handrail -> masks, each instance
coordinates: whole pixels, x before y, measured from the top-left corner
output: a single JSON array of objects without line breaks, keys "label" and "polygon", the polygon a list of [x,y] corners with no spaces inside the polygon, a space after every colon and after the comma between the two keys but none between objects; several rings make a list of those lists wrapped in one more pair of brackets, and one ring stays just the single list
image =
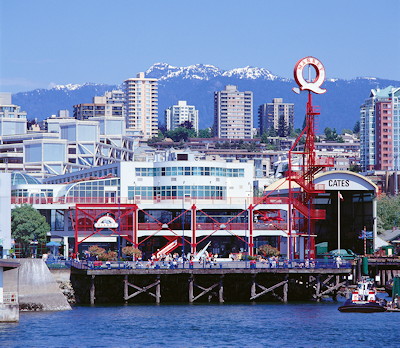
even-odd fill
[{"label": "handrail", "polygon": [[344,260],[340,261],[320,259],[312,260],[301,260],[297,259],[293,260],[265,260],[259,261],[255,260],[241,261],[208,261],[204,259],[199,261],[186,261],[184,262],[164,261],[81,261],[73,260],[71,264],[74,268],[86,270],[105,270],[138,269],[169,269],[173,270],[178,269],[296,269],[300,270],[324,269],[346,269],[351,268],[353,262]]},{"label": "handrail", "polygon": [[145,198],[141,197],[127,198],[129,197],[47,197],[17,197],[13,196],[11,199],[11,204],[39,204],[61,204],[65,205],[84,204],[158,204],[167,203],[181,207],[183,199],[186,206],[193,204],[235,204],[243,206],[243,203],[250,204],[287,204],[289,198],[285,197],[193,197],[195,196],[187,197],[156,197],[158,196]]}]

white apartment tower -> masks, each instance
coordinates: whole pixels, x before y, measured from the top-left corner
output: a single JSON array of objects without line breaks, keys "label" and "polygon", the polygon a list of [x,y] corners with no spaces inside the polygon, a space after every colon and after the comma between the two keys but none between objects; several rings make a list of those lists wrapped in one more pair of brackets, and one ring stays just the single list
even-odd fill
[{"label": "white apartment tower", "polygon": [[230,139],[252,139],[253,135],[252,131],[253,125],[253,94],[249,91],[242,92],[238,91],[237,86],[227,85],[223,91],[215,92],[214,95],[214,135],[219,138]]},{"label": "white apartment tower", "polygon": [[126,124],[127,130],[139,137],[146,140],[158,135],[158,88],[157,79],[153,78],[146,78],[144,73],[140,72],[136,78],[130,78],[124,81],[125,102]]},{"label": "white apartment tower", "polygon": [[179,127],[186,122],[190,122],[192,125],[192,127],[197,133],[199,129],[198,124],[198,110],[196,110],[195,106],[187,105],[187,101],[178,101],[178,105],[174,105],[170,107],[165,110],[165,121],[167,130],[173,130]]}]

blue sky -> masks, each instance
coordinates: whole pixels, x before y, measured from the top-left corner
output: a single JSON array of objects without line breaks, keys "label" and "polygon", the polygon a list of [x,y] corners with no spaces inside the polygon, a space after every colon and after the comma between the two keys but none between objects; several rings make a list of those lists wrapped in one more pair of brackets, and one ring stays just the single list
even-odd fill
[{"label": "blue sky", "polygon": [[400,80],[400,42],[399,38],[400,0],[345,0],[326,1],[318,0],[278,0],[274,1],[266,0],[148,0],[144,1],[126,0],[0,0],[0,91],[15,92],[47,87],[53,84],[96,82],[101,83],[121,83],[124,79],[135,76],[137,72],[145,70],[155,62],[166,62],[180,67],[198,63],[213,64],[225,70],[249,65],[266,68],[283,77],[292,77],[293,67],[297,60],[305,56],[312,55],[320,59],[326,67],[327,76],[348,79],[360,76],[370,76]]}]

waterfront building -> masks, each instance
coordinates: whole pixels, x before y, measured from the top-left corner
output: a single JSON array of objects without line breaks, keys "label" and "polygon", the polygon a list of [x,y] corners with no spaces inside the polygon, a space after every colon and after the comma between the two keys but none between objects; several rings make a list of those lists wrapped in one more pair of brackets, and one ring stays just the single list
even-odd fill
[{"label": "waterfront building", "polygon": [[124,117],[124,92],[119,90],[105,92],[104,96],[95,96],[92,103],[85,103],[72,106],[74,109],[73,113],[75,119],[82,120],[89,119],[93,117]]},{"label": "waterfront building", "polygon": [[[156,158],[156,161],[138,162],[120,162],[92,168],[45,179],[43,184],[34,183],[31,179],[29,184],[12,185],[12,204],[31,203],[45,215],[51,227],[52,240],[63,241],[68,251],[68,244],[74,236],[74,215],[69,214],[70,209],[75,209],[77,204],[83,203],[88,204],[114,204],[113,209],[122,209],[122,204],[135,204],[140,208],[139,221],[142,225],[137,237],[142,239],[157,232],[156,243],[145,247],[145,251],[154,252],[153,247],[162,248],[166,243],[164,235],[169,236],[173,232],[160,228],[180,214],[183,208],[190,210],[194,203],[207,214],[199,218],[198,222],[211,223],[206,230],[199,232],[199,236],[209,234],[213,218],[222,216],[226,223],[251,202],[253,195],[253,185],[254,169],[252,163],[231,163],[223,161],[197,161],[194,154],[183,152],[169,152],[162,158]],[[115,246],[117,239],[116,235],[95,235],[86,240],[86,243],[111,243]],[[215,234],[224,237],[229,245],[230,235],[229,231],[221,231]],[[181,224],[175,223],[173,230],[182,228]],[[191,231],[186,227],[185,235],[191,236]],[[243,217],[233,219],[240,222]],[[242,227],[241,235],[246,234]]]},{"label": "waterfront building", "polygon": [[12,135],[17,134],[26,133],[27,125],[27,114],[25,111],[21,111],[21,107],[17,105],[12,104],[12,100],[11,93],[2,92],[0,95],[0,136],[7,135]]},{"label": "waterfront building", "polygon": [[399,101],[400,95],[400,88],[390,86],[383,89],[372,89],[369,97],[360,108],[360,122],[361,166],[364,171],[373,170],[393,170],[399,167],[400,135],[400,105]]},{"label": "waterfront building", "polygon": [[253,139],[253,93],[249,91],[242,92],[238,91],[237,86],[227,85],[223,91],[214,92],[214,135],[219,138],[224,139]]},{"label": "waterfront building", "polygon": [[[178,247],[182,238],[187,240],[185,252],[199,250],[211,241],[210,251],[224,257],[231,253],[252,252],[260,245],[269,244],[279,249],[282,255],[287,255],[287,223],[288,213],[287,185],[279,181],[267,188],[266,192],[275,191],[266,198],[257,197],[255,188],[257,180],[253,163],[196,160],[194,154],[179,151],[166,153],[163,159],[157,158],[151,162],[120,162],[45,179],[43,184],[33,183],[31,178],[26,182],[12,185],[12,204],[30,203],[45,216],[51,227],[51,240],[63,242],[65,256],[74,250],[76,244],[80,251],[86,250],[91,244],[113,249],[130,243],[138,245],[146,258],[158,250],[168,252]],[[329,241],[330,250],[336,247],[335,233],[338,191],[345,197],[342,210],[342,245],[353,250],[362,248],[361,241],[357,238],[359,230],[365,226],[376,233],[376,198],[377,188],[367,179],[355,173],[335,171],[324,173],[317,177],[314,183],[325,187],[326,192],[316,198],[318,207],[327,211],[326,218],[317,223],[317,236],[292,228],[292,236],[295,241],[295,254],[302,260],[317,237],[317,242]],[[105,214],[115,221],[108,227],[95,227],[96,223]],[[307,215],[306,211],[296,212],[296,219],[301,219],[300,212]]]},{"label": "waterfront building", "polygon": [[130,133],[145,140],[157,136],[158,132],[158,80],[153,78],[146,78],[144,73],[140,72],[136,78],[130,78],[124,81],[125,102],[126,122],[126,126]]},{"label": "waterfront building", "polygon": [[191,124],[192,127],[197,133],[199,129],[198,123],[199,121],[199,114],[198,110],[196,110],[195,106],[187,105],[187,101],[178,101],[178,104],[170,107],[165,110],[165,122],[167,130],[173,130],[183,125],[187,122]]},{"label": "waterfront building", "polygon": [[132,138],[125,135],[125,120],[121,117],[107,117],[93,117],[88,120],[82,121],[71,118],[50,118],[46,120],[48,132],[29,132],[25,129],[18,134],[0,136],[0,171],[6,172],[23,171],[30,173],[34,176],[40,178],[57,175],[115,162],[133,160],[134,149],[136,141]]},{"label": "waterfront building", "polygon": [[294,103],[284,103],[282,98],[274,98],[271,103],[266,103],[259,106],[258,113],[258,117],[260,132],[261,135],[268,132],[269,130],[274,129],[279,137],[286,137],[290,135],[291,130],[293,130],[294,124]]}]

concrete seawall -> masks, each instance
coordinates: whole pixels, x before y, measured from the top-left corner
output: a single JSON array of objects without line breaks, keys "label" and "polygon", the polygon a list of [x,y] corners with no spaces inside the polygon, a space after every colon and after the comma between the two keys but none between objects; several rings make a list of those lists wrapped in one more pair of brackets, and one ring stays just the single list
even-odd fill
[{"label": "concrete seawall", "polygon": [[[71,307],[59,287],[56,281],[45,263],[40,259],[20,259],[18,260],[21,264],[19,270],[13,270],[6,273],[7,277],[5,281],[8,291],[19,291],[19,298],[20,310],[41,310],[46,311],[69,310]],[[16,284],[16,279],[15,272],[19,272],[19,284]]]}]

